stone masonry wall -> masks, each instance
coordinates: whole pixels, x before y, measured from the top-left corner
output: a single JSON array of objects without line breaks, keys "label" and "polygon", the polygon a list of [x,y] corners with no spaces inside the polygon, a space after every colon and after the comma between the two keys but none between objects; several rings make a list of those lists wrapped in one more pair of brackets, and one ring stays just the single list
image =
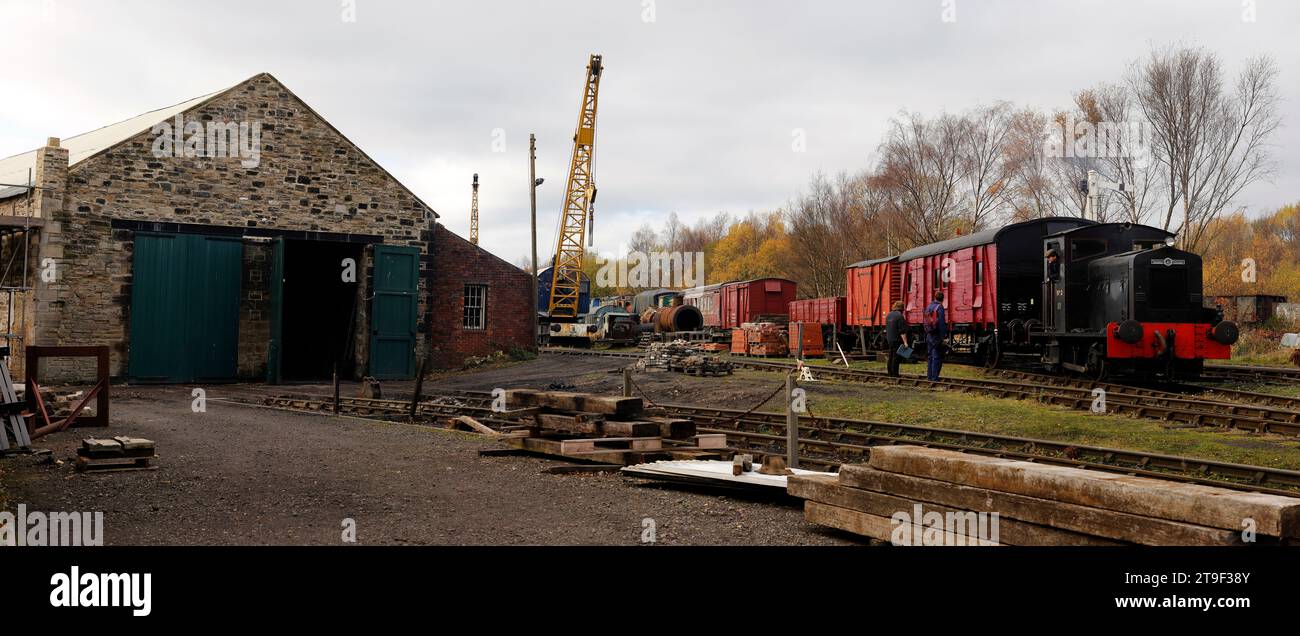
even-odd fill
[{"label": "stone masonry wall", "polygon": [[[375,235],[388,244],[417,246],[425,256],[429,252],[419,233],[428,226],[426,206],[268,74],[260,74],[184,114],[184,122],[261,123],[260,164],[245,168],[239,158],[154,156],[155,135],[148,130],[71,168],[67,176],[67,190],[44,228],[42,256],[57,260],[58,282],[39,287],[34,336],[37,344],[107,344],[113,347],[111,371],[117,377],[127,372],[131,272],[130,231],[112,229],[113,220],[173,222],[237,228],[264,228]],[[262,310],[246,290],[241,315],[240,372],[256,375],[254,360],[267,337]],[[421,259],[420,317],[428,319],[427,259]],[[367,323],[358,319],[357,334],[367,333]]]},{"label": "stone masonry wall", "polygon": [[238,329],[238,377],[242,380],[263,380],[266,376],[269,345],[268,335],[270,328],[270,304],[269,285],[272,272],[271,254],[272,250],[270,243],[264,241],[244,240],[241,289],[240,314]]}]

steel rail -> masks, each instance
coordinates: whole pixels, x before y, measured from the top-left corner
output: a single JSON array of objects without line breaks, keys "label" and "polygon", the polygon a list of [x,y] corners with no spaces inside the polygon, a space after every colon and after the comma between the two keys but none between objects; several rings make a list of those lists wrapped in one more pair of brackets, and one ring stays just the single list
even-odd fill
[{"label": "steel rail", "polygon": [[[829,468],[866,459],[873,445],[912,444],[987,455],[1151,477],[1249,491],[1294,496],[1300,495],[1300,471],[1246,465],[1013,436],[855,419],[802,416],[799,427],[801,462]],[[785,454],[785,413],[755,412],[665,402],[658,405],[666,414],[694,419],[702,433],[725,433],[732,449],[763,455]],[[466,403],[454,404],[422,402],[418,414],[443,418],[470,415],[478,421],[502,429],[521,428],[523,420],[506,418],[491,409],[491,394],[462,391],[450,396]],[[410,410],[406,401],[344,398],[339,406],[350,414],[379,414],[403,418]],[[329,401],[290,396],[276,396],[262,400],[277,407],[331,413],[333,406]]]},{"label": "steel rail", "polygon": [[1300,383],[1300,369],[1287,367],[1274,367],[1259,365],[1232,365],[1208,364],[1203,367],[1201,375],[1204,378],[1234,380],[1262,380],[1280,381],[1285,384]]},{"label": "steel rail", "polygon": [[[1300,471],[1262,467],[1135,451],[1122,450],[1011,436],[853,419],[800,416],[800,450],[806,442],[816,448],[831,447],[842,461],[867,455],[872,445],[912,444],[989,455],[1153,477],[1244,490],[1296,496],[1300,491]],[[695,418],[702,431],[723,433],[774,442],[772,453],[784,452],[785,413],[755,412],[737,419],[744,411],[677,404],[662,404],[671,414]]]},{"label": "steel rail", "polygon": [[[1192,398],[1170,392],[1122,385],[1093,383],[1107,388],[1104,396],[1106,412],[1179,423],[1199,427],[1223,427],[1294,436],[1300,435],[1300,410]],[[963,378],[948,378],[932,381],[913,375],[890,376],[883,372],[859,369],[843,369],[822,365],[806,365],[816,374],[841,380],[940,390],[950,389],[1005,398],[1032,399],[1042,403],[1065,406],[1078,410],[1090,411],[1097,397],[1091,388],[1062,384],[1040,384],[1022,379],[1018,381]],[[729,362],[740,368],[786,371],[796,368],[794,363],[732,358]],[[547,353],[639,359],[639,354],[575,349],[550,348],[542,350]]]}]

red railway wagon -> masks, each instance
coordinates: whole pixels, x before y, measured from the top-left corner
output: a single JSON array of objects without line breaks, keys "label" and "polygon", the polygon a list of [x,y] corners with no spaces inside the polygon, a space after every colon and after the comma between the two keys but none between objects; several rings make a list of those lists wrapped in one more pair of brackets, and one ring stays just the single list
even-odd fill
[{"label": "red railway wagon", "polygon": [[1096,223],[1088,220],[1073,218],[1049,218],[1030,220],[914,248],[901,254],[898,259],[903,271],[901,294],[908,322],[915,326],[923,323],[923,313],[937,289],[944,291],[946,316],[953,336],[952,346],[961,351],[981,354],[991,346],[1000,326],[1014,320],[1027,321],[1039,318],[1043,259],[1042,238],[1050,234]]},{"label": "red railway wagon", "polygon": [[[920,253],[903,263],[903,289],[904,313],[910,324],[923,323],[923,312],[937,290],[942,290],[945,295],[944,303],[948,322],[955,325],[994,325],[997,321],[997,279],[995,275],[998,254],[996,244],[991,242],[970,244],[954,238],[955,245],[943,246],[947,241],[928,246],[933,249]],[[971,235],[968,239],[979,240],[978,235]]]},{"label": "red railway wagon", "polygon": [[686,290],[683,299],[683,303],[697,307],[703,316],[703,327],[708,328],[722,328],[723,324],[722,304],[722,288],[729,283],[720,283]]},{"label": "red railway wagon", "polygon": [[900,299],[900,294],[903,268],[897,263],[897,256],[863,261],[847,267],[846,323],[851,327],[881,327],[894,302]]},{"label": "red railway wagon", "polygon": [[763,317],[787,317],[789,303],[796,298],[797,284],[790,280],[775,278],[763,278],[748,281],[728,283],[722,286],[722,328],[730,329]]},{"label": "red railway wagon", "polygon": [[789,319],[791,323],[800,322],[815,323],[832,327],[836,331],[841,330],[846,323],[846,297],[838,296],[791,301],[789,305]]},{"label": "red railway wagon", "polygon": [[1025,325],[1039,317],[1042,274],[1042,238],[1050,234],[1093,223],[1084,219],[1052,218],[1026,221],[913,248],[896,257],[868,260],[848,267],[848,322],[851,327],[861,327],[862,347],[883,347],[882,335],[884,320],[894,301],[902,299],[906,318],[918,336],[925,309],[936,290],[945,291],[944,305],[953,339],[950,344],[957,350],[979,354],[989,347],[1000,327],[1010,324]]}]

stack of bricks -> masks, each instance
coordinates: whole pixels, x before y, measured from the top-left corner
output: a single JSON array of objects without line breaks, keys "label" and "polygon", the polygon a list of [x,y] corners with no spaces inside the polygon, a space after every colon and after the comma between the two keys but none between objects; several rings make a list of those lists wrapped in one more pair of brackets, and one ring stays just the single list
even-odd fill
[{"label": "stack of bricks", "polygon": [[788,355],[789,351],[786,334],[779,324],[772,323],[744,323],[741,328],[746,332],[748,355],[764,357],[782,357]]}]

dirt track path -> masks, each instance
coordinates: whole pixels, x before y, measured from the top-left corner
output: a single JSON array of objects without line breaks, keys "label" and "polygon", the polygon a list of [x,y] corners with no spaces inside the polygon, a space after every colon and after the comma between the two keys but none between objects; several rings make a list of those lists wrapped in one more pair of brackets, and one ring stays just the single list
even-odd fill
[{"label": "dirt track path", "polygon": [[[851,542],[847,536],[807,525],[798,506],[634,484],[615,474],[553,476],[542,471],[556,462],[530,457],[480,457],[478,450],[497,446],[479,438],[421,427],[247,407],[220,401],[233,394],[276,392],[276,388],[252,385],[210,388],[207,413],[192,413],[190,387],[125,387],[114,390],[113,425],[108,431],[75,430],[40,440],[63,465],[39,464],[33,456],[0,461],[11,511],[21,502],[34,511],[104,511],[106,544],[340,544],[343,519],[355,519],[360,544],[452,544],[631,545],[640,543],[643,518],[654,518],[659,544],[839,544]],[[594,374],[618,366],[617,361],[556,359],[548,356],[530,363],[435,380],[432,385],[460,388],[538,385],[559,381],[593,383]],[[144,437],[158,442],[159,471],[76,475],[67,461],[82,437],[103,433]],[[614,388],[621,384],[618,374],[607,376]],[[384,390],[400,393],[400,384]]]}]

